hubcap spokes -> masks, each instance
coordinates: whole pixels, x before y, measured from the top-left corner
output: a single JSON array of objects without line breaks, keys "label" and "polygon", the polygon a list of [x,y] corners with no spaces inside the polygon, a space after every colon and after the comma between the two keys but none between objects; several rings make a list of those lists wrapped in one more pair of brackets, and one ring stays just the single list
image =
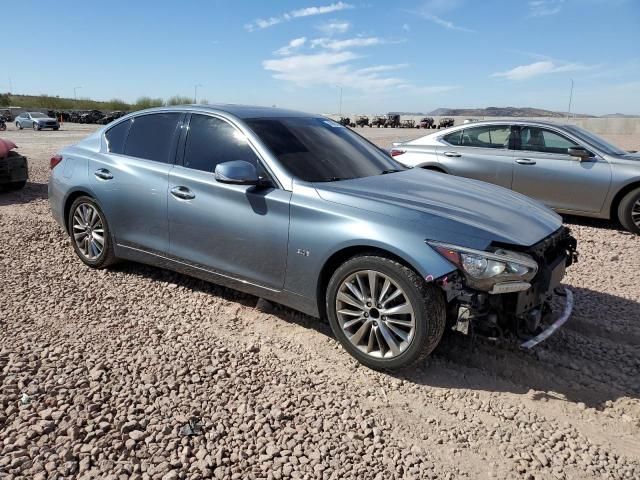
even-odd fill
[{"label": "hubcap spokes", "polygon": [[636,201],[632,208],[631,213],[632,220],[635,225],[640,228],[640,200]]},{"label": "hubcap spokes", "polygon": [[365,354],[378,358],[393,358],[404,352],[412,342],[415,331],[415,317],[413,308],[408,297],[398,284],[385,274],[371,270],[363,270],[350,275],[341,283],[336,300],[336,309],[338,321],[343,331],[350,342]]},{"label": "hubcap spokes", "polygon": [[73,216],[73,237],[76,244],[83,257],[91,261],[95,260],[102,254],[104,247],[104,229],[103,222],[98,211],[90,204],[85,203],[78,205]]}]

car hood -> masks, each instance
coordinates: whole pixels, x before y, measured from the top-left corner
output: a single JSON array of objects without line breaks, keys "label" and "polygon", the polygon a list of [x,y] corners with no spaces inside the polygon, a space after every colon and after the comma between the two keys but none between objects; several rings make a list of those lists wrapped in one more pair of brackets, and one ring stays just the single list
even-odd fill
[{"label": "car hood", "polygon": [[447,241],[473,247],[479,245],[478,241],[507,243],[522,246],[531,246],[560,228],[562,224],[561,217],[545,206],[525,196],[491,184],[420,169],[412,169],[401,172],[349,180],[315,183],[315,187],[321,198],[332,202],[387,215],[395,218],[417,222],[425,227],[425,235],[432,240]]}]

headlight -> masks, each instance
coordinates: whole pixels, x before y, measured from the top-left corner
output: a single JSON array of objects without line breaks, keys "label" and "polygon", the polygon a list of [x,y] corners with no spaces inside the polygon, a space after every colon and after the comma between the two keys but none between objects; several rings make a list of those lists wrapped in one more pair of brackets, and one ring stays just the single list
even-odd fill
[{"label": "headlight", "polygon": [[[538,267],[536,261],[527,254],[500,249],[490,252],[482,251],[434,241],[426,241],[429,245],[445,258],[460,268],[464,274],[469,286],[482,290],[498,293],[505,293],[509,291],[526,290],[530,285],[524,283],[516,286],[517,282],[527,282],[535,277]],[[513,282],[511,290],[506,287],[502,289],[493,289],[494,285],[504,282]]]}]

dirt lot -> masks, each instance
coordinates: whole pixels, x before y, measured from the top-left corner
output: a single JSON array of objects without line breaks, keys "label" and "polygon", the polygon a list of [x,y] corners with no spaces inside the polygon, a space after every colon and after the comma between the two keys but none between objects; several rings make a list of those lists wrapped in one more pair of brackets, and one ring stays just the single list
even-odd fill
[{"label": "dirt lot", "polygon": [[[66,124],[60,132],[15,131],[12,125],[1,136],[15,141],[30,160],[30,182],[22,192],[0,194],[0,478],[163,478],[512,478],[640,478],[640,241],[609,223],[568,219],[579,241],[581,262],[570,269],[566,282],[576,295],[576,310],[567,326],[531,354],[449,335],[427,364],[396,377],[359,367],[333,340],[328,325],[281,307],[255,303],[257,299],[170,272],[134,264],[122,264],[108,271],[91,271],[75,257],[68,239],[49,215],[47,200],[48,159],[60,148],[86,135],[93,127]],[[364,133],[380,145],[419,134],[415,130],[364,129]],[[202,418],[202,433],[184,437],[179,430],[192,415]],[[611,139],[624,147],[640,149],[640,138]]]}]

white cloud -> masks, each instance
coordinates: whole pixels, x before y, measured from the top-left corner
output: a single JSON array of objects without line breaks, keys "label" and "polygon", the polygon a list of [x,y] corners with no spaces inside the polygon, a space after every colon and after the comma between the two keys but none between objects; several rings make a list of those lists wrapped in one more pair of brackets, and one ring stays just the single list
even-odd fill
[{"label": "white cloud", "polygon": [[253,31],[257,29],[264,29],[292,19],[320,15],[348,9],[355,7],[350,4],[339,1],[325,6],[314,6],[290,11],[277,16],[271,17],[267,19],[257,19],[253,22],[245,25],[245,29],[249,31]]},{"label": "white cloud", "polygon": [[335,34],[341,34],[345,33],[349,30],[351,26],[350,22],[346,21],[337,20],[333,20],[322,24],[316,27],[321,31],[327,36],[331,36]]},{"label": "white cloud", "polygon": [[534,17],[547,16],[554,15],[560,12],[563,6],[564,0],[530,0],[528,4],[529,8],[529,14]]},{"label": "white cloud", "polygon": [[493,77],[502,77],[511,80],[522,80],[527,79],[541,75],[554,73],[580,71],[592,69],[595,66],[589,66],[577,63],[558,63],[550,60],[546,60],[524,65],[518,66],[510,70],[503,72],[497,72],[491,75]]},{"label": "white cloud", "polygon": [[274,52],[277,55],[284,55],[282,56],[291,55],[295,49],[296,50],[305,44],[306,40],[306,37],[302,37],[291,40],[286,46],[282,47]]},{"label": "white cloud", "polygon": [[402,25],[402,29],[405,31],[409,32],[411,30],[410,26],[406,23]]},{"label": "white cloud", "polygon": [[433,14],[426,12],[421,12],[420,14],[423,18],[432,22],[447,29],[452,30],[466,32],[473,32],[473,30],[463,27],[457,25],[450,21],[444,19]]},{"label": "white cloud", "polygon": [[398,64],[378,65],[370,67],[362,68],[356,71],[361,74],[376,73],[389,71],[393,71],[405,68],[409,66],[409,64],[404,63],[402,64]]},{"label": "white cloud", "polygon": [[319,38],[311,40],[311,44],[312,48],[321,47],[327,49],[338,51],[356,47],[366,47],[378,45],[385,43],[387,43],[387,41],[378,37],[357,37],[354,38],[339,40],[324,38]]}]

